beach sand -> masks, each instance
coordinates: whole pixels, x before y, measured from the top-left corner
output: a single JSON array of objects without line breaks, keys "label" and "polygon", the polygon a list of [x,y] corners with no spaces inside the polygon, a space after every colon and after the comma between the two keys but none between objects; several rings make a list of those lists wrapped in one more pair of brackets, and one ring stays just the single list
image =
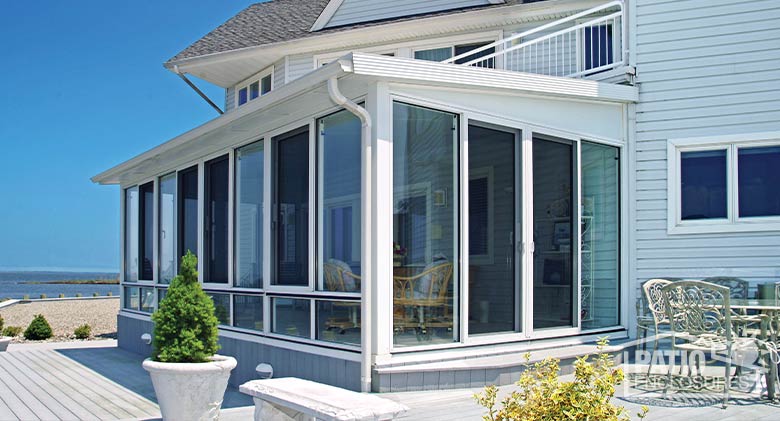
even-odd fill
[{"label": "beach sand", "polygon": [[[35,301],[14,304],[8,307],[0,308],[0,315],[4,318],[5,326],[20,326],[24,331],[36,314],[43,314],[51,326],[54,334],[52,340],[62,341],[72,339],[72,335],[75,328],[84,324],[89,324],[92,329],[92,335],[96,338],[115,338],[117,330],[117,314],[119,310],[119,297],[99,298]],[[25,342],[21,335],[13,341],[18,342]]]}]

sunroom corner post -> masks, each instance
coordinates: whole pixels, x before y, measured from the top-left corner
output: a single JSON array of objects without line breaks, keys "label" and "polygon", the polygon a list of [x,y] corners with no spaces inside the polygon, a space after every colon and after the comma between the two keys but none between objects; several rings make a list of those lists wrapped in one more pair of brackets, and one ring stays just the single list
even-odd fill
[{"label": "sunroom corner post", "polygon": [[374,285],[373,293],[370,298],[373,304],[373,324],[367,327],[371,333],[373,355],[372,359],[375,364],[389,357],[392,343],[392,299],[393,295],[392,276],[392,262],[391,245],[393,240],[392,231],[393,209],[392,210],[393,178],[392,106],[388,83],[379,82],[368,90],[366,105],[373,119],[372,137],[372,171],[369,175],[372,187],[371,206],[371,271],[370,278]]}]

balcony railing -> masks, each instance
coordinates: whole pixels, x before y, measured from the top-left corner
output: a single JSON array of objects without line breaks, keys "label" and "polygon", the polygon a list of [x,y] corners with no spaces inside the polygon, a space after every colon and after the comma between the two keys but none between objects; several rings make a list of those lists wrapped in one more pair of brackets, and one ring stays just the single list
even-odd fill
[{"label": "balcony railing", "polygon": [[612,1],[604,4],[508,37],[472,50],[443,61],[449,63],[487,68],[497,68],[514,71],[568,77],[585,77],[627,65],[627,52],[625,48],[627,37],[624,15],[624,6],[622,1]]}]

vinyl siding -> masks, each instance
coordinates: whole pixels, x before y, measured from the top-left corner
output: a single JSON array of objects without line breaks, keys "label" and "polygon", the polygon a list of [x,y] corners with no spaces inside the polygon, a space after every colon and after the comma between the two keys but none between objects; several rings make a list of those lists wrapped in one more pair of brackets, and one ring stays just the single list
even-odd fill
[{"label": "vinyl siding", "polygon": [[491,4],[486,0],[429,0],[425,1],[413,0],[397,0],[390,2],[383,0],[345,0],[330,20],[325,26],[326,28],[358,23],[419,14],[468,7]]},{"label": "vinyl siding", "polygon": [[636,54],[640,99],[637,109],[636,214],[636,276],[640,282],[653,277],[686,277],[697,278],[719,275],[740,277],[750,281],[754,288],[757,283],[780,280],[780,231],[730,234],[667,234],[667,140],[673,138],[745,134],[780,130],[780,28],[775,24],[780,18],[780,2],[773,0],[734,2],[730,0],[684,0],[669,2],[637,0]]},{"label": "vinyl siding", "polygon": [[288,83],[314,70],[314,60],[313,55],[309,54],[301,55],[289,56],[287,64],[288,68],[287,73]]},{"label": "vinyl siding", "polygon": [[286,82],[285,78],[286,72],[286,62],[283,58],[274,64],[274,73],[273,86],[275,90],[283,86]]},{"label": "vinyl siding", "polygon": [[225,106],[224,108],[225,112],[228,112],[235,108],[235,103],[236,105],[235,98],[235,87],[230,87],[232,88],[227,88],[225,91]]}]

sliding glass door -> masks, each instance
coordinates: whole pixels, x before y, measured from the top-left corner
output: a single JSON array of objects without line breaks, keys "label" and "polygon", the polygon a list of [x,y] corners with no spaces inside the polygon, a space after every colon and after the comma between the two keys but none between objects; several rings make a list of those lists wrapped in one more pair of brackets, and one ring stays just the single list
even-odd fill
[{"label": "sliding glass door", "polygon": [[471,124],[469,128],[468,175],[468,235],[469,264],[468,331],[470,335],[520,331],[520,257],[516,242],[519,237],[520,216],[519,173],[519,140],[515,131]]},{"label": "sliding glass door", "polygon": [[533,137],[533,240],[534,244],[533,261],[533,326],[535,330],[541,329],[574,326],[574,301],[576,282],[573,251],[577,249],[574,225],[575,218],[573,210],[574,194],[574,148],[572,142]]}]

